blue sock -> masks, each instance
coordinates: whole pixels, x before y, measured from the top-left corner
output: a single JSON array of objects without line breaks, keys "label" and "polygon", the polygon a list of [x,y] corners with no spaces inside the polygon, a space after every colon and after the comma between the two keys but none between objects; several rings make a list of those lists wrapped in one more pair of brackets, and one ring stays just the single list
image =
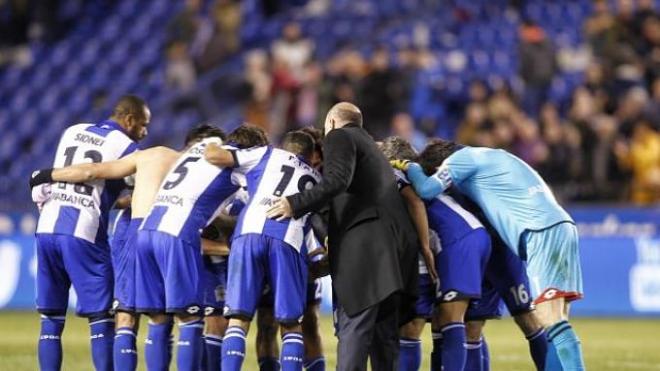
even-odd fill
[{"label": "blue sock", "polygon": [[135,370],[137,366],[136,334],[132,328],[128,327],[122,327],[117,329],[114,341],[113,357],[114,367],[118,370]]},{"label": "blue sock", "polygon": [[571,326],[567,321],[562,321],[549,327],[547,332],[548,334],[548,340],[553,343],[555,349],[562,366],[564,370],[569,371],[584,370],[585,367],[582,354],[580,341]]},{"label": "blue sock", "polygon": [[466,360],[465,371],[482,371],[483,364],[482,355],[482,341],[476,342],[467,342],[467,356]]},{"label": "blue sock", "polygon": [[325,371],[326,364],[325,362],[325,358],[322,356],[314,358],[305,360],[304,365],[305,369],[308,371]]},{"label": "blue sock", "polygon": [[421,341],[417,339],[400,338],[399,359],[399,371],[416,371],[420,369],[421,363]]},{"label": "blue sock", "polygon": [[488,346],[486,341],[484,337],[482,336],[481,340],[482,344],[481,348],[482,354],[482,371],[490,371],[490,359]]},{"label": "blue sock", "polygon": [[62,362],[62,353],[61,336],[64,328],[65,320],[65,316],[51,316],[41,315],[41,330],[38,347],[38,355],[40,370],[48,371],[53,370],[60,370]]},{"label": "blue sock", "polygon": [[222,337],[214,335],[207,334],[204,338],[205,344],[205,363],[206,365],[204,369],[207,371],[221,371],[221,361],[222,341]]},{"label": "blue sock", "polygon": [[177,344],[177,369],[183,371],[199,371],[201,360],[203,344],[202,335],[204,324],[202,319],[199,319],[179,324],[179,340]]},{"label": "blue sock", "polygon": [[443,371],[464,371],[467,355],[466,344],[466,336],[464,323],[458,322],[452,322],[445,325],[441,330],[443,339],[442,350],[442,359]]},{"label": "blue sock", "polygon": [[115,319],[109,318],[101,318],[99,319],[90,319],[90,335],[92,354],[93,363],[97,371],[113,371],[113,346],[115,333],[114,332]]},{"label": "blue sock", "polygon": [[432,337],[433,343],[431,355],[431,371],[442,371],[442,348],[443,342],[442,333],[439,331],[432,331]]},{"label": "blue sock", "polygon": [[147,337],[145,341],[145,361],[148,370],[169,370],[170,353],[168,350],[168,345],[172,328],[171,323],[167,322],[160,324],[149,323],[149,327]]},{"label": "blue sock", "polygon": [[542,371],[545,366],[545,361],[547,357],[547,350],[548,341],[546,335],[545,329],[541,328],[535,332],[525,338],[528,340],[529,344],[530,353],[534,362],[536,369]]},{"label": "blue sock", "polygon": [[295,371],[302,370],[304,354],[304,346],[302,333],[296,332],[290,332],[283,335],[282,340],[282,348],[280,358],[281,367],[282,371]]},{"label": "blue sock", "polygon": [[559,358],[556,350],[552,342],[548,342],[548,348],[547,357],[545,363],[544,371],[562,371],[563,369]]},{"label": "blue sock", "polygon": [[237,326],[229,326],[223,338],[222,349],[222,366],[224,371],[238,371],[240,370],[245,357],[246,349],[246,334],[244,330]]},{"label": "blue sock", "polygon": [[272,357],[261,357],[258,359],[259,369],[261,371],[279,371],[281,367],[280,368],[280,364],[279,359]]}]

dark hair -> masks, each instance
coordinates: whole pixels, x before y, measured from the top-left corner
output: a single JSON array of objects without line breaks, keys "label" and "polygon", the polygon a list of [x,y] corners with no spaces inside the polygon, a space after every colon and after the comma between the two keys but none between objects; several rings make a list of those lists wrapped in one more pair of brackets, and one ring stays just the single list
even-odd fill
[{"label": "dark hair", "polygon": [[115,106],[113,110],[113,116],[117,118],[123,117],[129,114],[131,114],[142,117],[144,116],[144,110],[147,105],[145,101],[141,98],[137,96],[133,95],[123,95],[118,101]]},{"label": "dark hair", "polygon": [[429,175],[433,174],[446,158],[464,146],[462,146],[454,142],[442,139],[432,139],[425,149],[421,152],[418,158],[419,163],[427,174]]},{"label": "dark hair", "polygon": [[388,160],[400,159],[414,161],[417,157],[417,153],[408,141],[398,136],[390,136],[382,141],[380,147],[381,150]]},{"label": "dark hair", "polygon": [[227,143],[235,146],[241,149],[245,148],[249,148],[257,146],[264,146],[270,144],[263,129],[257,126],[249,124],[243,124],[231,132],[227,138]]},{"label": "dark hair", "polygon": [[321,129],[314,127],[305,127],[301,129],[299,131],[309,134],[314,140],[315,147],[315,151],[319,153],[319,157],[323,160],[323,133]]},{"label": "dark hair", "polygon": [[285,150],[308,159],[311,157],[315,149],[314,138],[309,134],[305,132],[299,130],[297,131],[292,131],[285,134],[282,140],[282,148]]},{"label": "dark hair", "polygon": [[207,124],[199,124],[193,128],[188,131],[186,135],[184,145],[187,147],[194,143],[206,138],[214,137],[218,137],[224,141],[226,138],[226,134],[219,128],[215,126]]}]

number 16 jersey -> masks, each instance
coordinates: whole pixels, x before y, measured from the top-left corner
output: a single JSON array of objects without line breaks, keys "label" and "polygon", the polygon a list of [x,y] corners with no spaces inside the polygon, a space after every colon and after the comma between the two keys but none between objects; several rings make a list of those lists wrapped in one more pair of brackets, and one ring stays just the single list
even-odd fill
[{"label": "number 16 jersey", "polygon": [[258,234],[268,236],[285,242],[293,247],[299,252],[304,248],[304,236],[309,227],[306,215],[298,219],[288,219],[280,222],[266,217],[266,212],[277,198],[296,194],[312,187],[320,181],[320,174],[297,156],[290,152],[268,146],[262,146],[249,149],[234,151],[235,168],[234,172],[245,176],[249,198],[249,202],[239,216],[236,229],[235,236],[250,234]]},{"label": "number 16 jersey", "polygon": [[[182,239],[189,242],[199,243],[201,229],[205,227],[222,210],[224,202],[239,189],[239,182],[235,175],[232,179],[232,169],[218,167],[206,161],[204,155],[205,148],[210,143],[222,144],[219,138],[207,138],[191,147],[177,160],[164,179],[156,196],[153,206],[140,229],[159,231]],[[234,147],[222,146],[227,150]]]}]

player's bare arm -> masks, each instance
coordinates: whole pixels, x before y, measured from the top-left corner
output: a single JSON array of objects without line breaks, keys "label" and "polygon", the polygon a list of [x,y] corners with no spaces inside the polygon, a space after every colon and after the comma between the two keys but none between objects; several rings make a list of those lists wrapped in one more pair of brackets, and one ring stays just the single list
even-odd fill
[{"label": "player's bare arm", "polygon": [[222,148],[218,145],[214,143],[211,143],[206,146],[205,153],[205,158],[208,162],[217,166],[224,167],[230,167],[235,166],[236,162],[234,156],[231,151]]},{"label": "player's bare arm", "polygon": [[435,282],[438,278],[438,274],[435,267],[435,261],[433,253],[430,247],[430,241],[428,220],[426,208],[423,202],[411,187],[404,187],[401,191],[401,193],[406,202],[409,214],[415,225],[421,245],[421,252],[429,273]]}]

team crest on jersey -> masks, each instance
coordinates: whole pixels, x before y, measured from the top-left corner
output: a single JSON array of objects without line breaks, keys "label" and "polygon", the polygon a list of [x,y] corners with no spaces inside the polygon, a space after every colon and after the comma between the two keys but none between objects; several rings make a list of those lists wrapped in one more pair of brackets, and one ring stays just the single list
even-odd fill
[{"label": "team crest on jersey", "polygon": [[190,314],[193,315],[199,313],[201,309],[199,306],[195,305],[191,306],[189,306],[185,311]]}]

